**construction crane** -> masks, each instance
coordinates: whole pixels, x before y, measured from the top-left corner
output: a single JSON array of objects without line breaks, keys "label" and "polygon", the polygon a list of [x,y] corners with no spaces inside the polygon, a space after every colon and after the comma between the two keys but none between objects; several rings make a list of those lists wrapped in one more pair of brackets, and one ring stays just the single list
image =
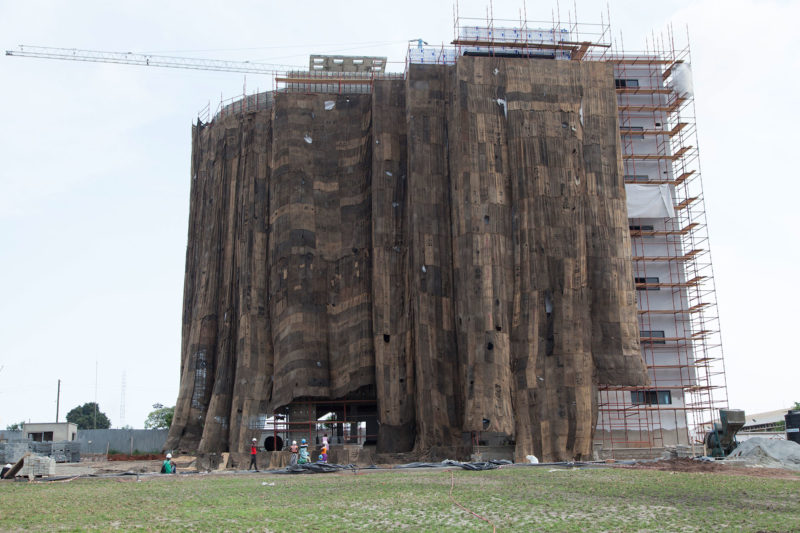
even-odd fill
[{"label": "construction crane", "polygon": [[[310,60],[315,71],[306,75],[296,73],[304,71],[303,67],[244,61],[233,61],[133,53],[134,52],[116,52],[50,47],[19,45],[16,50],[6,50],[5,54],[9,56],[119,64],[155,67],[189,69],[250,74],[259,74],[271,76],[276,84],[305,84],[321,83],[343,86],[367,84],[377,76],[383,76],[387,57],[375,57],[359,56],[360,66],[356,72],[322,72],[316,75],[316,69],[328,70],[324,61],[330,59],[334,65],[342,61],[341,57],[312,55]],[[209,120],[210,103],[198,113],[198,119]],[[425,43],[420,39],[416,39],[420,43]]]},{"label": "construction crane", "polygon": [[190,69],[212,71],[274,75],[279,65],[245,61],[232,61],[155,55],[126,52],[113,52],[36,46],[19,45],[17,50],[6,50],[5,55],[10,56],[79,61],[133,65],[157,67]]}]

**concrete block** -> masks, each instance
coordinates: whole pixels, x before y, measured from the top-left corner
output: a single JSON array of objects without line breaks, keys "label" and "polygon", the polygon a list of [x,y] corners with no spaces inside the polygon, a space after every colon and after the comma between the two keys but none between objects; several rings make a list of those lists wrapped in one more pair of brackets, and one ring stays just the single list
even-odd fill
[{"label": "concrete block", "polygon": [[32,477],[51,476],[55,475],[55,469],[56,461],[50,457],[31,455],[25,459],[24,464],[18,475],[25,477]]}]

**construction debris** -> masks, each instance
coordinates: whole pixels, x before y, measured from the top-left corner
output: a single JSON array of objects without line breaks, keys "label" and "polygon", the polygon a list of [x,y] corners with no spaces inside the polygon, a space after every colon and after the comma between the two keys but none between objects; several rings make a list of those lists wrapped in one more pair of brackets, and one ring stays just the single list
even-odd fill
[{"label": "construction debris", "polygon": [[24,464],[25,459],[31,454],[27,453],[20,458],[16,462],[4,475],[3,479],[13,479],[22,468]]},{"label": "construction debris", "polygon": [[15,462],[21,457],[30,452],[37,455],[48,456],[53,458],[57,463],[74,462],[80,462],[81,455],[80,451],[81,443],[76,441],[34,442],[29,439],[21,439],[4,443],[0,443],[0,462]]},{"label": "construction debris", "polygon": [[31,454],[25,457],[23,466],[19,472],[19,476],[31,478],[47,476],[54,476],[55,474],[56,461],[52,457],[40,456]]},{"label": "construction debris", "polygon": [[782,468],[800,471],[800,444],[789,440],[772,439],[761,437],[753,437],[739,444],[734,451],[730,454],[725,462],[737,464],[745,463],[749,465],[776,468]]}]

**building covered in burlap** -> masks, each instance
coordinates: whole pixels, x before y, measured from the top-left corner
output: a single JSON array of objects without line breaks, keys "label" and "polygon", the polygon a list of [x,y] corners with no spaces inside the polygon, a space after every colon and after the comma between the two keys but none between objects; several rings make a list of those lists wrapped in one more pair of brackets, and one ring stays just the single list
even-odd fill
[{"label": "building covered in burlap", "polygon": [[242,451],[254,434],[253,424],[296,400],[375,399],[379,419],[378,452],[414,451],[426,457],[463,456],[471,432],[490,431],[507,435],[519,460],[531,453],[546,461],[588,458],[597,417],[597,385],[643,385],[649,379],[640,352],[613,71],[610,63],[463,56],[456,65],[410,65],[405,79],[375,80],[371,94],[274,93],[270,109],[230,116],[194,126],[190,217],[185,277],[180,391],[167,447],[201,451]]}]

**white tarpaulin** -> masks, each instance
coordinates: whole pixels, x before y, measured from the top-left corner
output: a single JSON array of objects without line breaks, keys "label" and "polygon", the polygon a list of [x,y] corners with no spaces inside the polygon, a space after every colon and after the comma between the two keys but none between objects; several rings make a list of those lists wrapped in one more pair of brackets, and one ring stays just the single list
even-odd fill
[{"label": "white tarpaulin", "polygon": [[674,207],[669,185],[626,184],[627,208],[629,218],[671,218],[675,216]]},{"label": "white tarpaulin", "polygon": [[678,95],[684,97],[693,97],[693,79],[691,67],[688,63],[677,63],[672,68],[672,86]]}]

